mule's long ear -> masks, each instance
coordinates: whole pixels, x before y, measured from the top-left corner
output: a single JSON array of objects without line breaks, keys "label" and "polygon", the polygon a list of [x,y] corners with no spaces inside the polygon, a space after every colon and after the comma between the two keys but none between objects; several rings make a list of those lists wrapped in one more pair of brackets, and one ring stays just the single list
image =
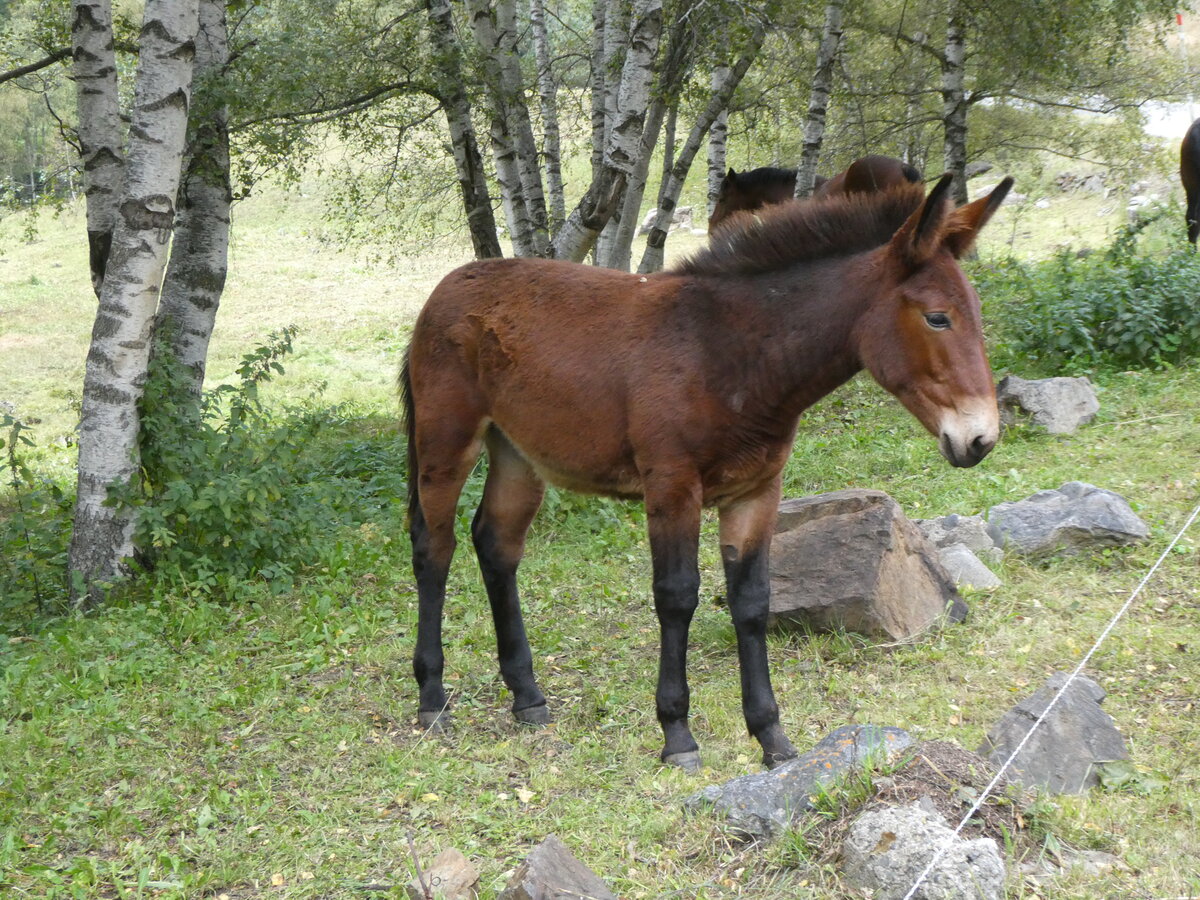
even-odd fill
[{"label": "mule's long ear", "polygon": [[948,196],[952,176],[948,173],[941,177],[918,210],[911,215],[895,234],[890,243],[891,250],[907,265],[915,269],[929,260],[940,247],[945,227],[952,209]]},{"label": "mule's long ear", "polygon": [[1006,177],[986,196],[956,209],[951,216],[946,230],[945,243],[956,258],[960,258],[968,252],[979,232],[1000,206],[1014,183],[1012,177]]}]

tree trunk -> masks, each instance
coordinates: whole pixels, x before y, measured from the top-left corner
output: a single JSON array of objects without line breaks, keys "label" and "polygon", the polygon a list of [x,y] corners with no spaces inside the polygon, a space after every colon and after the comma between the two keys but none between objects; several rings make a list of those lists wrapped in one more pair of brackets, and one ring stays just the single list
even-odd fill
[{"label": "tree trunk", "polygon": [[945,169],[953,175],[951,195],[957,205],[965,204],[968,200],[966,177],[967,104],[965,98],[965,25],[958,2],[952,2],[947,26],[945,50],[942,65],[942,85],[944,136],[944,155]]},{"label": "tree trunk", "polygon": [[765,26],[761,22],[756,25],[745,50],[730,70],[727,78],[714,92],[694,125],[676,161],[669,178],[665,180],[660,191],[657,218],[647,239],[647,245],[638,270],[642,274],[659,271],[662,267],[669,225],[681,190],[693,160],[711,126],[722,110],[726,109],[735,90],[757,55],[765,35]]},{"label": "tree trunk", "polygon": [[[707,160],[707,216],[710,218],[715,208],[720,189],[726,175],[727,159],[728,109],[723,109],[714,121],[709,133]],[[713,69],[711,89],[715,93],[728,75],[728,66],[720,66]]]},{"label": "tree trunk", "polygon": [[195,45],[195,88],[192,112],[190,153],[179,194],[174,235],[155,327],[166,327],[172,353],[190,375],[188,387],[192,401],[198,401],[202,390],[209,344],[227,273],[231,196],[229,143],[226,106],[219,96],[219,83],[229,58],[225,0],[199,0],[199,25]]},{"label": "tree trunk", "polygon": [[517,44],[515,0],[499,0],[494,5],[487,0],[468,0],[472,29],[483,53],[487,92],[492,106],[492,137],[498,178],[504,193],[515,250],[518,256],[547,256],[550,248],[544,195],[531,123],[524,98]]},{"label": "tree trunk", "polygon": [[[604,19],[603,79],[604,91],[604,144],[606,148],[619,115],[620,93],[624,70],[624,62],[628,57],[631,39],[631,24],[638,11],[632,8],[630,0],[609,0]],[[594,252],[596,265],[607,267],[611,265],[619,225],[628,187],[627,183],[617,188],[617,203],[611,216],[597,237]]]},{"label": "tree trunk", "polygon": [[454,32],[450,0],[426,0],[434,49],[435,73],[441,103],[447,118],[452,150],[469,230],[476,258],[492,258],[502,256],[484,165],[471,117],[471,105],[465,89],[460,45]]},{"label": "tree trunk", "polygon": [[111,11],[111,0],[72,0],[73,79],[76,85],[78,127],[89,244],[89,263],[94,292],[100,296],[123,188],[124,165]]},{"label": "tree trunk", "polygon": [[592,182],[596,183],[601,179],[603,172],[603,157],[606,141],[605,96],[605,22],[611,0],[593,0],[592,11],[593,26],[591,47],[589,84],[591,103],[591,154]]},{"label": "tree trunk", "polygon": [[811,195],[814,187],[825,127],[828,100],[832,87],[834,69],[841,45],[844,0],[831,0],[826,6],[824,24],[803,132],[803,142],[800,163],[798,168],[794,196],[798,198],[806,198]]},{"label": "tree trunk", "polygon": [[653,77],[653,67],[662,27],[662,0],[636,0],[631,35],[618,92],[617,115],[610,132],[601,163],[599,177],[594,178],[583,198],[570,215],[555,240],[555,257],[582,261],[594,244],[598,235],[617,210],[627,181],[633,173],[641,145],[641,135]]},{"label": "tree trunk", "polygon": [[110,486],[132,482],[139,469],[139,403],[146,376],[153,319],[170,240],[186,132],[198,0],[146,0],[126,168],[126,187],[119,209],[86,366],[80,425],[77,495],[69,560],[73,594],[78,604],[91,605],[103,598],[106,583],[123,574],[133,553],[134,516],[131,507],[104,506]]},{"label": "tree trunk", "polygon": [[557,233],[565,219],[564,189],[561,170],[561,148],[557,101],[557,84],[552,68],[549,38],[546,25],[543,0],[530,0],[530,15],[538,73],[537,79],[544,140],[543,155],[546,178],[551,233]]}]

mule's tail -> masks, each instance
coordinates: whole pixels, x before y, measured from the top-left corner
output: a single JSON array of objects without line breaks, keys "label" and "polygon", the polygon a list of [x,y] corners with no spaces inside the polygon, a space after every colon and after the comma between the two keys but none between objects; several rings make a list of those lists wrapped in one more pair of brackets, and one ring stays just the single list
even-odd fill
[{"label": "mule's tail", "polygon": [[416,426],[410,367],[411,344],[405,351],[398,379],[406,433],[407,485],[407,497],[408,523],[410,526],[419,503],[418,484],[418,464],[415,438]]}]

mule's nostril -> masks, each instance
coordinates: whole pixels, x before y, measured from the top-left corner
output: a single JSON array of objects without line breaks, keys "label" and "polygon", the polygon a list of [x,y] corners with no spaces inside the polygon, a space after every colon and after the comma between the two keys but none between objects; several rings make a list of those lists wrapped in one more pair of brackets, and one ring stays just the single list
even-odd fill
[{"label": "mule's nostril", "polygon": [[972,455],[977,459],[982,459],[994,446],[996,442],[982,435],[978,435],[971,441],[969,449]]}]

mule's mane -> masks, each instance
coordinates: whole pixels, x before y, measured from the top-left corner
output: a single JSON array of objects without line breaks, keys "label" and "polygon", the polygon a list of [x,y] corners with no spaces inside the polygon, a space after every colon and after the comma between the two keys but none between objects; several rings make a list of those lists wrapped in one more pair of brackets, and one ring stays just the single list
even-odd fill
[{"label": "mule's mane", "polygon": [[746,171],[736,173],[735,182],[739,188],[753,188],[771,186],[790,180],[794,182],[798,170],[773,167],[762,167]]},{"label": "mule's mane", "polygon": [[711,238],[709,247],[682,261],[670,270],[673,274],[696,275],[753,275],[779,270],[795,263],[849,255],[873,249],[887,243],[909,216],[919,208],[925,197],[924,184],[910,184],[875,193],[847,195],[778,205],[761,209],[755,213],[737,213],[718,227]]}]

